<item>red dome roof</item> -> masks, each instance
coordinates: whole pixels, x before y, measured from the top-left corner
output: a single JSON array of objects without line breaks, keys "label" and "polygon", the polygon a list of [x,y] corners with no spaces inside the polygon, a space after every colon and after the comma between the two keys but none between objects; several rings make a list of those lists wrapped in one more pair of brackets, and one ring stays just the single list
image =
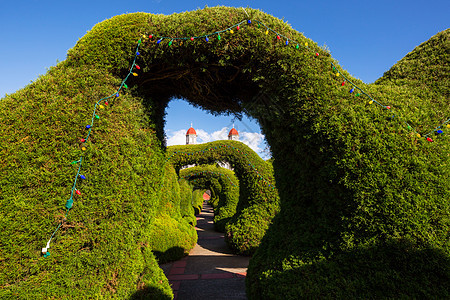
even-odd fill
[{"label": "red dome roof", "polygon": [[187,132],[186,135],[188,135],[192,134],[197,135],[196,132],[194,128],[190,127]]},{"label": "red dome roof", "polygon": [[228,136],[235,135],[239,135],[237,130],[234,128],[232,128],[229,133]]}]

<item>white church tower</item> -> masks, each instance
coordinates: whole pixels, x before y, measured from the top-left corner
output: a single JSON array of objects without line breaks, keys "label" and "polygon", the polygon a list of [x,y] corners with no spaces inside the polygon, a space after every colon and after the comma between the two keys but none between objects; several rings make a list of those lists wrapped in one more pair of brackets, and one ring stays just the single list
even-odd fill
[{"label": "white church tower", "polygon": [[[192,122],[191,125],[191,126],[188,130],[186,134],[186,145],[191,144],[197,144],[197,134],[195,130],[192,126]],[[196,164],[191,165],[184,166],[180,169],[184,169],[196,166]]]},{"label": "white church tower", "polygon": [[228,140],[239,140],[239,136],[238,131],[234,128],[234,124],[233,123],[233,127],[230,131],[228,135]]},{"label": "white church tower", "polygon": [[188,130],[186,134],[186,145],[191,144],[197,144],[197,134],[195,130],[192,126],[192,122],[191,125],[191,126]]},{"label": "white church tower", "polygon": [[[233,127],[229,132],[228,136],[228,140],[239,140],[239,135],[238,131],[234,128],[234,124],[233,123]],[[231,170],[233,170],[229,162],[221,161],[223,162],[217,162],[217,164],[221,167]]]}]

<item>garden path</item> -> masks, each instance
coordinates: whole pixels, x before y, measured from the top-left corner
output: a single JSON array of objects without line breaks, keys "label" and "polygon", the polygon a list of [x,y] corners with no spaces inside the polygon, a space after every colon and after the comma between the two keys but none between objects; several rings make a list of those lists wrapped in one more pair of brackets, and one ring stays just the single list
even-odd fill
[{"label": "garden path", "polygon": [[213,220],[214,215],[213,208],[205,201],[201,212],[197,219],[197,225],[198,241],[194,248],[190,251],[189,255],[178,261],[161,265],[161,267],[168,278],[174,292],[174,299],[179,300],[209,299],[222,300],[242,300],[246,299],[245,288],[245,281],[246,273],[250,257],[234,255],[224,241],[224,235],[215,231]]}]

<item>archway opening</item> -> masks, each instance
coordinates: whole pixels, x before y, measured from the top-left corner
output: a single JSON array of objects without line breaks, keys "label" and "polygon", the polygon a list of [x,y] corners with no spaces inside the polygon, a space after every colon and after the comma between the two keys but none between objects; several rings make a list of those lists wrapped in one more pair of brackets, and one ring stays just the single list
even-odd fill
[{"label": "archway opening", "polygon": [[[270,148],[267,143],[259,125],[255,120],[249,118],[244,114],[238,116],[234,115],[226,115],[224,114],[214,115],[190,104],[186,100],[180,99],[172,99],[168,104],[165,113],[165,122],[164,126],[165,138],[165,145],[169,146],[186,144],[186,136],[188,128],[192,127],[195,131],[196,143],[198,144],[210,142],[218,140],[227,140],[231,138],[242,142],[253,150],[264,160],[271,159]],[[230,138],[230,132],[234,127],[236,131]]]}]

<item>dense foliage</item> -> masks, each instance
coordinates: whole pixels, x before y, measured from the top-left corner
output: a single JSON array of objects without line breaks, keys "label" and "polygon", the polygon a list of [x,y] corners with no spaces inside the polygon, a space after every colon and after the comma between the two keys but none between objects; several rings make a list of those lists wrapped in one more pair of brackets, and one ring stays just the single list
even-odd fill
[{"label": "dense foliage", "polygon": [[[235,252],[242,254],[253,254],[260,243],[273,218],[279,210],[279,198],[273,174],[272,164],[263,160],[252,150],[242,142],[226,140],[228,141],[218,141],[196,145],[170,146],[167,150],[168,161],[178,170],[183,166],[193,164],[209,164],[221,161],[229,162],[239,182],[239,201],[235,203],[235,196],[230,196],[238,191],[231,190],[226,192],[231,194],[226,196],[227,206],[226,215],[219,214],[216,218],[231,217],[226,223],[225,230],[226,241]],[[222,186],[220,191],[216,190],[216,197],[220,197],[220,193],[224,193],[226,187]],[[219,224],[219,230],[224,224]],[[238,205],[231,209],[236,204]]]},{"label": "dense foliage", "polygon": [[187,254],[197,241],[197,235],[193,225],[196,225],[196,219],[194,213],[194,207],[191,202],[193,195],[192,189],[187,183],[179,184],[177,175],[174,168],[169,163],[163,168],[165,169],[164,180],[162,183],[162,193],[159,200],[162,205],[153,219],[148,229],[147,235],[146,246],[152,250],[157,258],[159,263],[175,260],[180,258]]},{"label": "dense foliage", "polygon": [[[198,215],[201,211],[203,209],[203,205],[204,201],[203,194],[207,192],[207,190],[203,189],[204,190],[198,189],[194,189],[192,192],[192,198],[191,200],[195,215]],[[190,186],[191,188],[193,187],[191,186]]]},{"label": "dense foliage", "polygon": [[[175,171],[167,164],[163,140],[164,109],[172,97],[180,97],[213,113],[249,114],[260,123],[274,158],[273,166],[281,208],[251,260],[247,278],[247,290],[249,299],[350,298],[448,298],[450,277],[450,131],[445,126],[443,134],[430,133],[434,143],[416,134],[431,132],[450,116],[449,95],[449,30],[440,33],[411,52],[374,84],[368,85],[352,77],[324,50],[282,21],[258,10],[233,8],[215,7],[167,16],[138,13],[118,16],[99,23],[70,50],[66,59],[30,85],[0,100],[0,250],[0,298],[108,298],[147,297],[151,299],[170,299],[173,293],[153,254],[169,259],[186,252],[196,239],[187,202],[191,190],[179,182]],[[65,214],[64,208],[77,167],[69,163],[79,158],[82,146],[78,142],[91,115],[93,104],[104,96],[113,94],[128,71],[136,50],[137,41],[143,34],[170,37],[198,36],[224,29],[248,18],[254,21],[238,30],[222,32],[221,38],[174,40],[143,39],[138,60],[141,70],[127,81],[129,88],[102,110],[87,148],[83,173],[88,178],[77,185],[82,192],[52,243],[49,258],[40,257],[40,251]],[[267,189],[265,198],[253,192],[267,185],[237,161],[233,166],[240,183],[240,193],[247,193],[240,219],[232,224],[233,239],[241,243],[248,231],[256,232],[252,226],[278,211],[276,190]],[[331,67],[331,62],[345,76],[391,110],[369,102],[365,95],[357,97]],[[207,155],[220,160],[244,159],[223,147]],[[297,50],[293,42],[288,46],[253,20],[259,21],[301,45]],[[254,204],[269,198],[266,211]],[[271,165],[256,167],[270,175]],[[204,153],[195,157],[200,164]]]},{"label": "dense foliage", "polygon": [[214,223],[216,231],[224,232],[226,223],[235,215],[237,206],[239,201],[239,181],[231,170],[216,166],[208,165],[202,165],[180,170],[180,178],[189,182],[194,190],[202,189],[201,190],[209,189],[213,191],[213,197],[209,200],[214,209]]},{"label": "dense foliage", "polygon": [[446,99],[450,99],[450,61],[449,63],[450,47],[448,29],[446,31],[439,33],[432,37],[427,41],[418,46],[413,51],[409,53],[383,75],[383,76],[375,82],[380,85],[387,84],[392,84],[398,86],[415,87],[421,89],[425,89],[428,93],[433,92],[437,94],[443,95]]},{"label": "dense foliage", "polygon": [[[154,127],[149,123],[143,107],[137,99],[124,95],[121,99],[99,113],[100,117],[99,124],[85,157],[86,166],[83,172],[87,179],[77,185],[82,194],[76,197],[73,208],[53,240],[50,249],[51,257],[41,257],[41,250],[65,214],[64,206],[69,195],[72,181],[79,166],[69,164],[80,156],[79,140],[95,99],[111,92],[117,83],[116,79],[88,66],[68,68],[64,61],[30,85],[0,101],[0,129],[3,140],[0,146],[0,205],[1,209],[0,262],[0,299],[43,299],[54,298],[67,299],[94,298],[109,295],[119,298],[129,297],[136,293],[170,299],[173,293],[148,244],[158,244],[150,240],[154,223],[165,211],[165,207],[173,205],[169,199],[163,200],[160,182],[165,178],[161,162],[164,157],[154,133]],[[167,214],[167,219],[176,224],[183,221],[175,214]],[[183,233],[186,237],[190,233],[185,226]]]}]

